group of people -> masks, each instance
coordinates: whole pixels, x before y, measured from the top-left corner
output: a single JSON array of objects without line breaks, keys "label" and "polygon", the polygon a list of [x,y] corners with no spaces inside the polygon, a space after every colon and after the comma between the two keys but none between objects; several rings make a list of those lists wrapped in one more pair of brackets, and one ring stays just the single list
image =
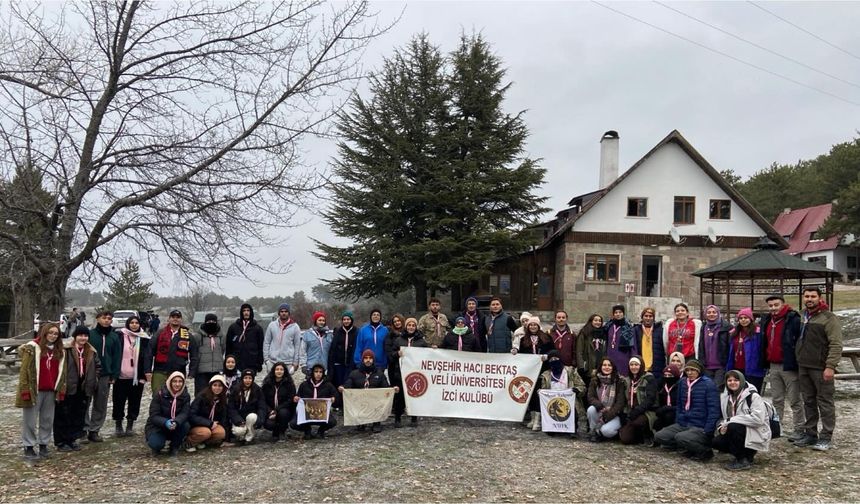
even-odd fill
[{"label": "group of people", "polygon": [[[144,387],[148,383],[153,391],[145,431],[148,446],[158,454],[169,444],[169,453],[231,443],[252,443],[260,429],[268,429],[274,442],[294,428],[307,438],[322,437],[337,423],[334,413],[325,421],[297,423],[296,405],[302,399],[327,399],[335,411],[343,407],[341,393],[346,388],[395,387],[394,426],[400,428],[406,411],[399,360],[404,347],[428,347],[463,351],[541,355],[544,362],[538,383],[541,388],[575,390],[580,428],[594,442],[618,437],[625,444],[644,443],[679,449],[698,461],[712,458],[714,448],[734,454],[730,469],[748,469],[756,452],[767,449],[772,433],[770,407],[761,397],[764,378],[768,375],[776,414],[781,419],[787,399],[793,414],[793,431],[786,436],[797,446],[828,450],[835,425],[833,376],[841,355],[841,328],[815,287],[803,291],[804,312],[794,311],[779,294],[767,298],[768,312],[757,324],[750,307],[739,310],[735,326],[724,319],[717,306],[706,306],[702,321],[691,316],[685,303],[675,305],[673,318],[658,323],[654,308],[644,308],[636,325],[628,321],[624,305],[613,306],[609,321],[594,313],[577,334],[568,324],[565,311],[556,311],[554,325],[545,332],[538,317],[525,314],[520,323],[503,309],[500,298],[492,298],[488,314],[479,312],[477,298],[466,299],[465,310],[451,319],[441,312],[439,299],[430,299],[428,312],[417,319],[396,314],[385,325],[381,310],[373,309],[366,324],[358,327],[351,312],[343,312],[338,328],[330,329],[324,312],[313,313],[310,328],[301,331],[286,302],[279,306],[277,318],[263,328],[250,305],[241,305],[239,317],[223,335],[216,315],[208,314],[198,332],[184,326],[180,310],[170,311],[167,325],[151,337],[132,316],[121,330],[113,330],[111,311],[98,312],[94,329],[78,326],[64,343],[57,323],[44,325],[35,339],[21,347],[22,364],[16,404],[24,409],[23,439],[25,458],[48,457],[52,432],[57,451],[77,451],[81,437],[100,443],[111,388],[117,437],[133,436]],[[534,393],[528,409],[528,428],[541,430],[538,394]],[[260,386],[255,379],[266,367],[267,373]],[[304,377],[297,388],[293,376],[300,371]],[[189,393],[187,380],[194,379],[194,397]],[[408,425],[416,426],[419,418],[412,416]],[[378,433],[382,426],[373,423],[371,430]]]}]

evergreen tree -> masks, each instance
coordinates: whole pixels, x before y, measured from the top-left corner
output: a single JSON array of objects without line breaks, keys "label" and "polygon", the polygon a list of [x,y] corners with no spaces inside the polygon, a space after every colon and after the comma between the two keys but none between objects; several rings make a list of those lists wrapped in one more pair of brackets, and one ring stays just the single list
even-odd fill
[{"label": "evergreen tree", "polygon": [[155,294],[151,291],[152,283],[143,283],[141,275],[139,265],[131,260],[127,260],[116,281],[109,283],[108,290],[104,292],[105,300],[105,308],[111,310],[125,309],[146,310],[152,307],[148,304]]},{"label": "evergreen tree", "polygon": [[330,282],[335,295],[354,298],[415,289],[416,310],[425,309],[428,291],[444,290],[478,279],[487,272],[493,259],[521,251],[527,243],[518,230],[542,213],[541,200],[530,193],[542,182],[544,171],[522,153],[528,132],[520,114],[510,116],[501,110],[507,86],[501,82],[505,73],[499,60],[480,37],[462,38],[459,49],[447,58],[421,34],[383,63],[382,70],[370,79],[371,100],[354,97],[349,111],[341,114],[338,127],[345,140],[339,146],[339,157],[333,168],[338,178],[331,207],[323,216],[335,234],[351,238],[351,246],[337,247],[318,242],[317,256],[352,273]]}]

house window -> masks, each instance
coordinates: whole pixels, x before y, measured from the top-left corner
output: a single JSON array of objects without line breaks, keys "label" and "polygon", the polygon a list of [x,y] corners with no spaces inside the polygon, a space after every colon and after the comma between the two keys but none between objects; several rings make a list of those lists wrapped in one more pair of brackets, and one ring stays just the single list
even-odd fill
[{"label": "house window", "polygon": [[489,289],[491,295],[509,295],[511,288],[511,275],[489,275]]},{"label": "house window", "polygon": [[585,263],[585,281],[618,282],[619,276],[619,255],[614,255],[586,254]]},{"label": "house window", "polygon": [[675,196],[674,203],[674,224],[693,224],[695,221],[695,197],[689,196]]},{"label": "house window", "polygon": [[710,200],[709,211],[709,219],[726,220],[731,219],[731,200]]},{"label": "house window", "polygon": [[850,269],[857,269],[857,263],[858,265],[857,257],[855,256],[848,256],[847,259],[847,267]]},{"label": "house window", "polygon": [[647,198],[628,198],[627,211],[627,217],[647,217]]}]

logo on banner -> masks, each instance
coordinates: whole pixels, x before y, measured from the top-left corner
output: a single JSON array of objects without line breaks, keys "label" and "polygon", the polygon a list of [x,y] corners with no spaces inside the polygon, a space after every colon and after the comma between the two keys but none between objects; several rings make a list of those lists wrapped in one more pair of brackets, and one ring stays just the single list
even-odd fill
[{"label": "logo on banner", "polygon": [[523,376],[517,376],[511,380],[508,390],[511,399],[518,403],[524,403],[528,402],[534,383],[530,378]]},{"label": "logo on banner", "polygon": [[430,387],[427,379],[422,373],[414,372],[409,374],[405,377],[404,382],[407,394],[411,397],[421,397],[428,389]]},{"label": "logo on banner", "polygon": [[309,421],[328,421],[328,411],[329,401],[325,399],[312,399],[306,398],[304,400],[305,418]]},{"label": "logo on banner", "polygon": [[557,422],[566,422],[571,414],[571,406],[567,399],[562,397],[555,397],[548,402],[547,407],[547,412],[551,418]]}]

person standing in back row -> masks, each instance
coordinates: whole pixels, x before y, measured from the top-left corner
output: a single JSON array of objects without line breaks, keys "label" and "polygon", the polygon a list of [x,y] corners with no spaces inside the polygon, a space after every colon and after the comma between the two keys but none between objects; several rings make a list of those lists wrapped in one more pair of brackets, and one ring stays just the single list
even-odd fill
[{"label": "person standing in back row", "polygon": [[97,352],[101,365],[96,393],[92,398],[91,409],[88,404],[86,420],[87,439],[91,442],[102,442],[103,438],[99,435],[99,431],[103,425],[107,414],[107,404],[111,386],[118,377],[120,372],[120,361],[122,353],[119,337],[112,327],[113,315],[110,310],[102,310],[96,316],[96,325],[90,332],[89,342]]},{"label": "person standing in back row", "polygon": [[452,328],[446,316],[440,312],[441,304],[437,298],[431,298],[428,304],[429,312],[421,316],[418,322],[418,329],[424,336],[428,343],[432,347],[440,347],[445,337]]},{"label": "person standing in back row", "polygon": [[504,311],[500,297],[492,297],[490,303],[490,313],[484,317],[484,322],[486,329],[486,353],[507,353],[511,352],[512,346],[512,334],[517,328],[517,323],[511,315]]},{"label": "person standing in back row", "polygon": [[[810,446],[817,451],[827,451],[832,447],[832,437],[836,422],[834,375],[842,353],[842,336],[840,322],[821,298],[821,290],[816,287],[806,287],[803,293],[805,308],[800,338],[797,344],[796,355],[799,368],[798,374],[801,394],[804,402],[806,421],[804,427],[806,435],[793,443],[799,447]],[[817,428],[821,418],[821,431]]]},{"label": "person standing in back row", "polygon": [[229,328],[226,336],[227,344],[226,353],[235,356],[237,360],[237,368],[242,370],[250,368],[258,373],[262,370],[264,354],[263,350],[264,342],[264,331],[254,318],[254,311],[250,304],[241,304],[239,318]]},{"label": "person standing in back row", "polygon": [[[768,368],[769,384],[775,410],[785,426],[786,438],[792,442],[804,437],[805,414],[798,381],[798,366],[795,351],[801,328],[801,315],[787,304],[782,295],[772,295],[766,299],[769,313],[761,318],[761,329],[763,333],[763,348]],[[793,428],[789,431],[787,419],[784,415],[786,398],[788,399],[793,418]]]},{"label": "person standing in back row", "polygon": [[362,367],[362,355],[365,350],[371,350],[375,358],[374,364],[382,369],[387,368],[387,356],[384,351],[386,339],[388,336],[388,329],[381,322],[382,318],[382,314],[379,309],[373,308],[370,314],[370,321],[361,328],[358,333],[356,347],[352,357],[356,368]]}]

